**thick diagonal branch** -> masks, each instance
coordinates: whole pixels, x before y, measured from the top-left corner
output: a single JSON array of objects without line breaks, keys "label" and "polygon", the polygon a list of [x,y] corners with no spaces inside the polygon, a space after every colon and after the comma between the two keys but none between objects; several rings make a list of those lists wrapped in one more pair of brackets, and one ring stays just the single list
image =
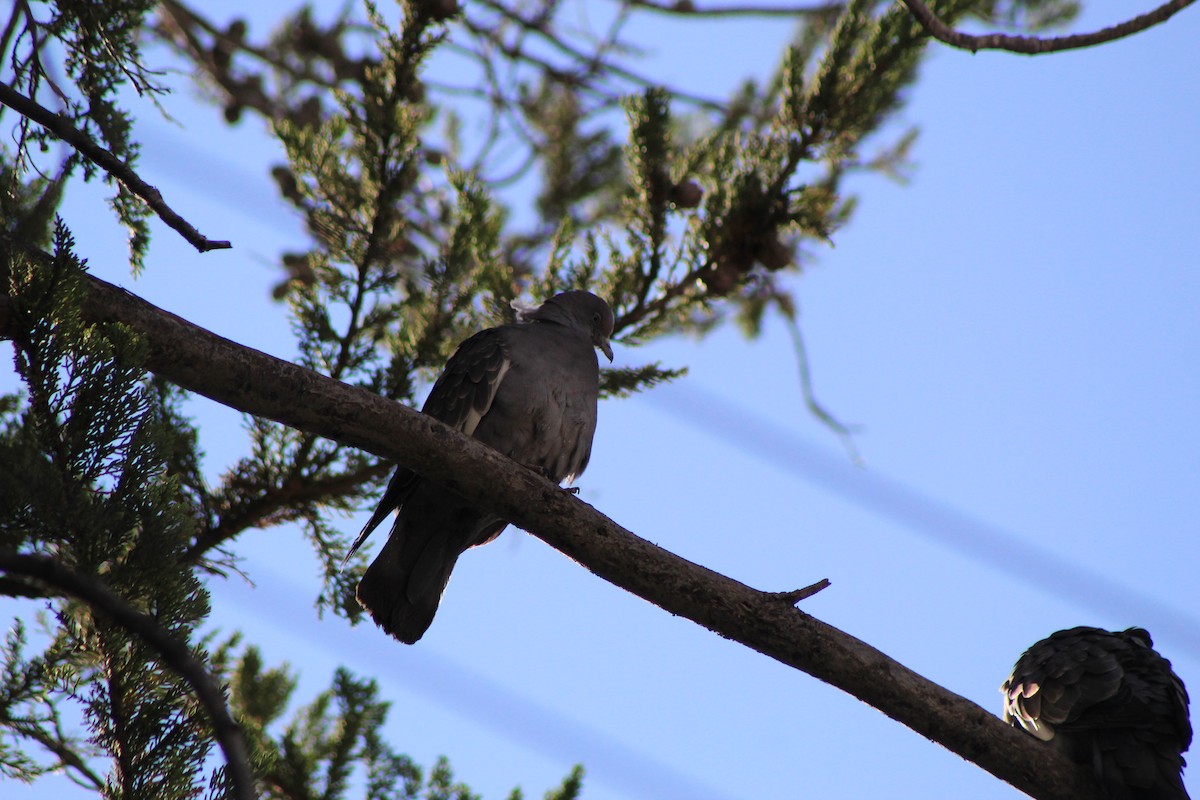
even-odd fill
[{"label": "thick diagonal branch", "polygon": [[638,537],[558,487],[485,446],[412,409],[217,336],[103,281],[90,278],[86,313],[93,322],[122,322],[144,335],[149,348],[149,368],[173,382],[223,404],[398,461],[497,512],[585,566],[595,574],[669,611],[839,688],[1040,800],[1093,800],[1099,791],[1090,776],[1038,741],[1009,726],[975,704],[927,680],[877,650],[779,600],[779,594],[757,590],[674,555]]},{"label": "thick diagonal branch", "polygon": [[165,223],[201,252],[231,248],[230,242],[210,240],[167,205],[158,189],[144,181],[123,161],[76,128],[65,118],[44,107],[4,83],[0,83],[0,102],[41,126],[107,172],[145,202]]}]

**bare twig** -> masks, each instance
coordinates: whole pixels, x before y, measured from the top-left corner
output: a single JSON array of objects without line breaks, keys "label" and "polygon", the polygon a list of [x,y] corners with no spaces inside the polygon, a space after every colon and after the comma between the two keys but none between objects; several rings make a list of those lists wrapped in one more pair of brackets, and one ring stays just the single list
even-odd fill
[{"label": "bare twig", "polygon": [[854,441],[855,427],[842,422],[824,407],[817,398],[813,384],[807,348],[794,307],[781,296],[777,296],[775,303],[783,316],[791,338],[796,359],[799,381],[805,404],[809,412],[838,436],[853,462],[861,467],[864,463],[861,455]]},{"label": "bare twig", "polygon": [[240,507],[221,517],[215,526],[200,533],[184,554],[182,560],[188,563],[197,562],[213,549],[221,546],[247,528],[263,525],[268,521],[277,521],[277,516],[285,509],[300,503],[327,502],[355,491],[365,482],[382,477],[394,471],[395,465],[387,461],[367,466],[356,471],[318,480],[302,480],[269,489],[244,507]]},{"label": "bare twig", "polygon": [[1084,48],[1113,41],[1139,32],[1165,21],[1178,12],[1195,2],[1195,0],[1172,0],[1147,13],[1124,22],[1092,33],[1045,38],[994,33],[982,35],[971,35],[954,30],[943,22],[920,0],[900,0],[934,38],[956,48],[977,52],[984,49],[1003,50],[1016,53],[1034,55]]},{"label": "bare twig", "polygon": [[147,203],[161,219],[201,252],[232,247],[229,241],[209,240],[167,205],[158,190],[141,179],[129,166],[75,127],[65,118],[45,108],[32,99],[21,94],[6,84],[0,82],[0,102],[40,125],[55,136],[73,147],[80,153],[119,181]]},{"label": "bare twig", "polygon": [[212,720],[216,737],[225,755],[235,795],[240,800],[255,800],[254,782],[241,729],[229,712],[220,689],[206,670],[192,655],[186,645],[168,633],[150,616],[136,609],[95,579],[70,569],[49,556],[17,554],[11,551],[0,551],[0,570],[33,578],[80,599],[106,615],[153,647],[170,667],[190,685]]},{"label": "bare twig", "polygon": [[829,587],[831,584],[828,579],[823,579],[813,584],[796,590],[782,592],[766,593],[768,598],[773,601],[785,603],[788,605],[794,605],[803,600],[808,598]]},{"label": "bare twig", "polygon": [[11,14],[2,34],[0,34],[0,58],[2,58],[7,54],[12,37],[16,30],[21,13],[21,9],[14,3]]},{"label": "bare twig", "polygon": [[[479,4],[489,8],[530,35],[535,36],[579,65],[588,65],[588,69],[582,74],[563,70],[531,55],[524,47],[504,44],[497,35],[491,37],[494,44],[506,55],[512,58],[526,60],[537,65],[561,81],[565,77],[578,80],[584,76],[601,75],[610,75],[629,82],[641,88],[659,85],[656,82],[629,69],[581,51],[557,35],[539,20],[528,19],[515,10],[496,0],[479,0]],[[724,105],[718,101],[677,89],[667,89],[674,98],[699,106],[707,110],[724,112]],[[473,22],[474,32],[478,35],[485,32],[483,26]]]},{"label": "bare twig", "polygon": [[[1092,800],[1099,791],[1088,771],[971,702],[935,684],[859,640],[777,600],[778,596],[757,590],[670,553],[631,533],[578,499],[483,444],[405,406],[216,336],[101,280],[88,276],[84,315],[93,322],[120,321],[142,335],[148,347],[147,367],[173,382],[226,405],[401,462],[532,533],[602,577],[664,609],[839,688],[1039,800]],[[0,236],[0,252],[13,243]]]}]

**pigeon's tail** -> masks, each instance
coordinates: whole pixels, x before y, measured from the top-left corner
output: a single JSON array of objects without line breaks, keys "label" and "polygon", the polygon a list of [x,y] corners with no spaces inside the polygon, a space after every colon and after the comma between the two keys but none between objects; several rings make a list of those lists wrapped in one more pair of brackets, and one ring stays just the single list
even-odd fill
[{"label": "pigeon's tail", "polygon": [[482,515],[472,507],[461,504],[454,506],[440,495],[441,489],[431,489],[416,495],[413,503],[401,509],[386,544],[364,574],[358,585],[357,599],[381,628],[404,643],[413,644],[421,638],[432,622],[457,559],[468,548],[489,542],[501,533],[507,523],[488,514]]},{"label": "pigeon's tail", "polygon": [[450,541],[450,536],[437,532],[418,546],[394,530],[386,545],[366,571],[357,588],[357,601],[369,612],[376,623],[388,633],[406,644],[413,644],[421,638],[432,622],[442,595],[461,550]]},{"label": "pigeon's tail", "polygon": [[1190,800],[1182,779],[1183,758],[1176,750],[1164,745],[1158,731],[1152,727],[1135,729],[1115,729],[1095,732],[1094,766],[1097,777],[1104,786],[1110,800]]},{"label": "pigeon's tail", "polygon": [[1148,725],[1101,728],[1061,729],[1055,731],[1051,740],[1055,747],[1072,761],[1089,766],[1102,787],[1104,800],[1190,800],[1182,779],[1183,758],[1171,743],[1170,733]]}]

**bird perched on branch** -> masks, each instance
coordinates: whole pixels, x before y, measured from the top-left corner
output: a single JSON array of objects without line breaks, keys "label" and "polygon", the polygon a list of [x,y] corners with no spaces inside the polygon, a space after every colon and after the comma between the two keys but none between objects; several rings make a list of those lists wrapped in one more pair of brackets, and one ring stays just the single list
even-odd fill
[{"label": "bird perched on branch", "polygon": [[1155,651],[1149,632],[1138,627],[1114,633],[1093,627],[1078,627],[1058,632],[1030,647],[1018,660],[1010,677],[1003,683],[1004,719],[1054,746],[1076,763],[1090,765],[1110,800],[1189,800],[1182,781],[1183,757],[1192,737],[1186,689],[1168,661]]},{"label": "bird perched on branch", "polygon": [[[481,331],[463,342],[447,363],[421,410],[558,483],[574,481],[587,466],[596,425],[599,384],[598,347],[611,362],[613,356],[609,340],[615,326],[612,311],[604,300],[584,290],[557,294],[535,309],[517,309],[517,322]],[[350,550],[351,555],[390,512],[398,510],[389,538],[358,584],[357,599],[380,627],[403,643],[414,644],[429,628],[456,560],[466,549],[492,541],[503,531],[508,521],[400,465],[382,499]]]}]

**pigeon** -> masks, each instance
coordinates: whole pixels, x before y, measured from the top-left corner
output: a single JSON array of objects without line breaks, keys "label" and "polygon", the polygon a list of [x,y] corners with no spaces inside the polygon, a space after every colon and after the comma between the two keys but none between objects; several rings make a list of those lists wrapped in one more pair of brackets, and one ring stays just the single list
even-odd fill
[{"label": "pigeon", "polygon": [[[586,291],[569,291],[555,295],[536,308],[517,308],[517,322],[480,331],[460,344],[435,383],[421,411],[478,440],[556,483],[573,482],[588,465],[596,423],[599,381],[598,347],[611,362],[613,355],[609,340],[615,324],[612,312],[606,301]],[[415,644],[429,628],[455,563],[462,551],[494,540],[509,523],[502,517],[472,504],[453,491],[399,465],[377,508],[350,549],[351,555],[390,512],[398,509],[388,540],[357,585],[357,600],[383,630],[406,644]]]},{"label": "pigeon", "polygon": [[1010,677],[1001,686],[1004,702],[1003,719],[1057,748],[1076,763],[1090,766],[1109,800],[1189,800],[1182,780],[1183,756],[1192,739],[1186,689],[1168,661],[1154,650],[1150,634],[1140,627],[1116,632],[1086,626],[1060,631],[1030,647],[1017,662]]}]

